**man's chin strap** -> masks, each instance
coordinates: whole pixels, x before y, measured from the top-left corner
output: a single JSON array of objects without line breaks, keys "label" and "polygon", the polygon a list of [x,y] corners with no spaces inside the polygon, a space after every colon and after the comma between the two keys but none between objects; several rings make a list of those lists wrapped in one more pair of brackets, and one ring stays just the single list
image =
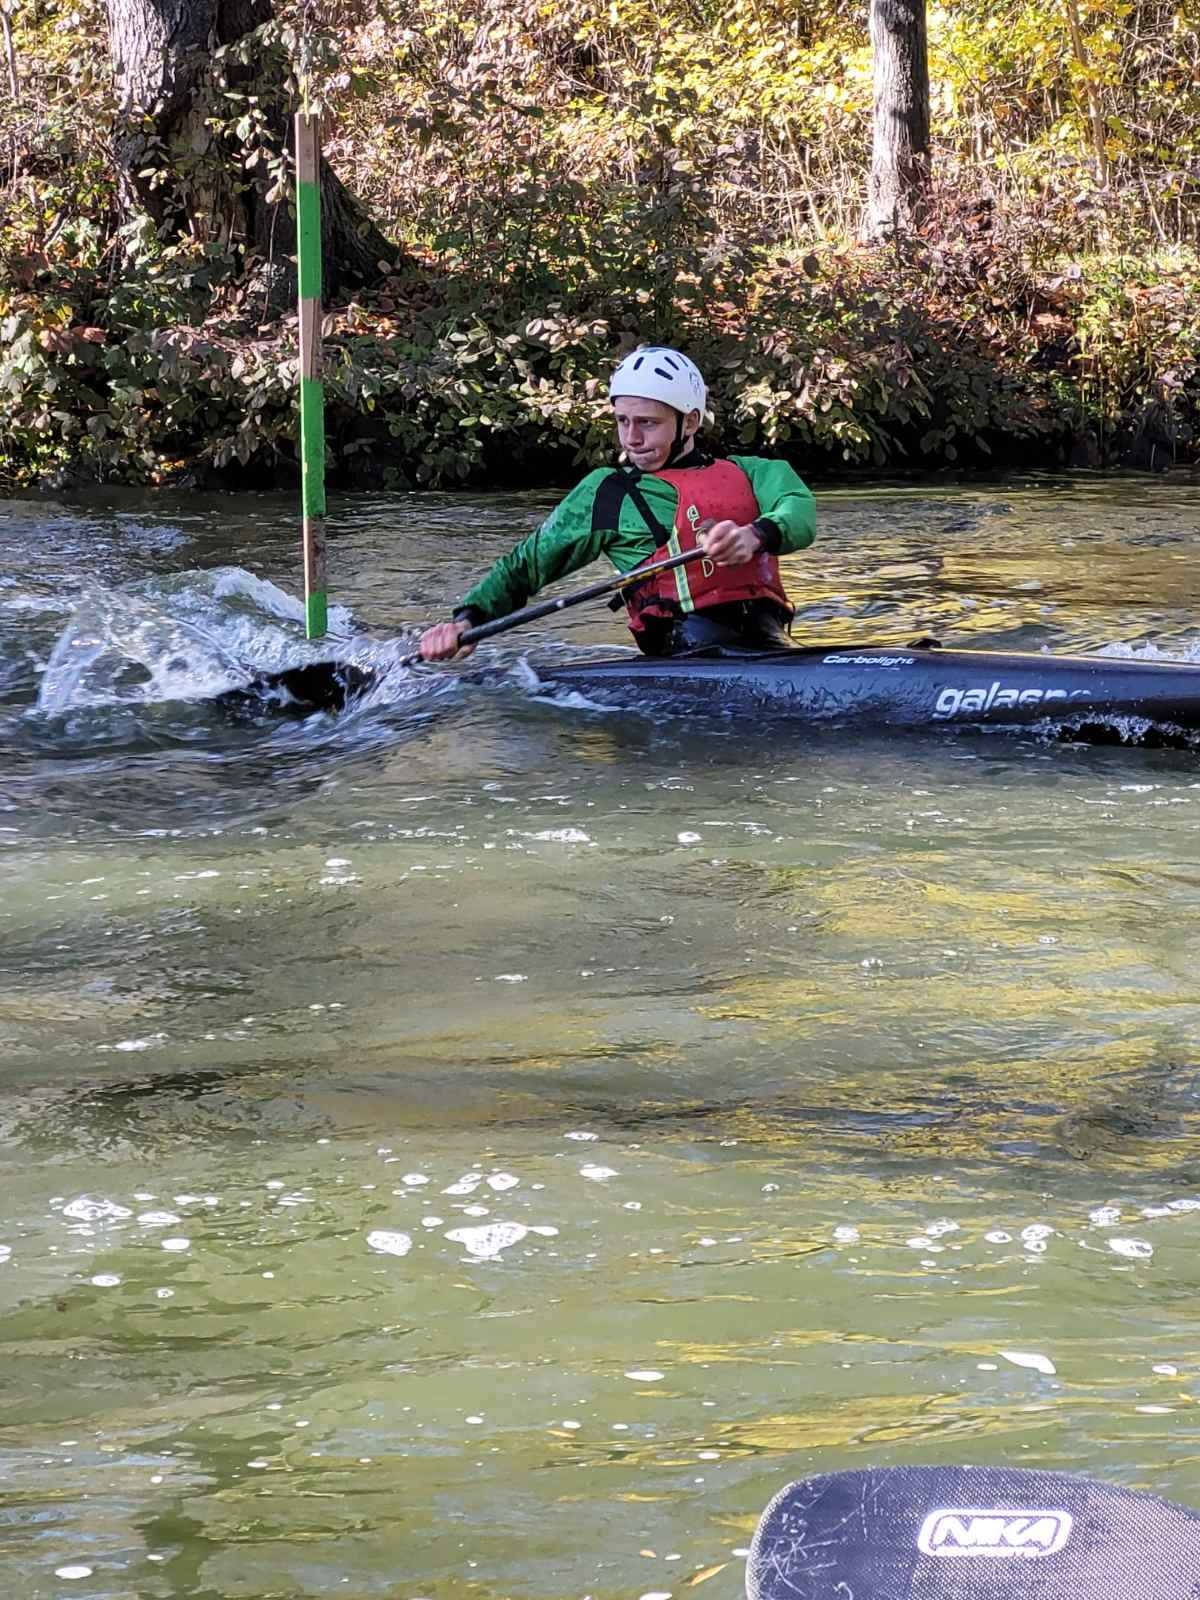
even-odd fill
[{"label": "man's chin strap", "polygon": [[685,440],[684,433],[685,413],[677,412],[677,419],[674,443],[671,452],[663,466],[668,469],[674,466],[684,457],[691,452],[694,444],[694,436],[690,436]]}]

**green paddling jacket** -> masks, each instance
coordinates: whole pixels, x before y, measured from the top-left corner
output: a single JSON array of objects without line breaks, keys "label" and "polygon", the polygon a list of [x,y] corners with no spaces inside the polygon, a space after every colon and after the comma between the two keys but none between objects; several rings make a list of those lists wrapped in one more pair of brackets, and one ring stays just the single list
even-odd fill
[{"label": "green paddling jacket", "polygon": [[[658,543],[630,496],[604,496],[600,504],[620,502],[611,527],[595,512],[601,485],[624,469],[604,468],[592,472],[565,497],[534,533],[497,561],[479,583],[471,589],[454,615],[476,625],[508,614],[524,606],[537,591],[606,555],[620,574],[631,570],[652,555]],[[815,539],[815,507],[813,495],[791,466],[782,461],[735,455],[730,458],[749,478],[761,514],[755,523],[769,552],[782,555],[808,547]],[[676,488],[653,475],[631,473],[639,491],[664,529],[673,527],[678,501]],[[713,458],[698,450],[680,466],[707,465]]]}]

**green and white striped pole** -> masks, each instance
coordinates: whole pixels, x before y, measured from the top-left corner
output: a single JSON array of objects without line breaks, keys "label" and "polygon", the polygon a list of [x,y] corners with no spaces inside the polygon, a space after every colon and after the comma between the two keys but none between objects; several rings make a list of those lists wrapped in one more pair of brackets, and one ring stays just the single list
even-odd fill
[{"label": "green and white striped pole", "polygon": [[302,111],[295,116],[298,287],[299,299],[299,397],[306,633],[311,640],[323,637],[327,629],[324,401],[321,373],[322,275],[320,206],[320,115]]}]

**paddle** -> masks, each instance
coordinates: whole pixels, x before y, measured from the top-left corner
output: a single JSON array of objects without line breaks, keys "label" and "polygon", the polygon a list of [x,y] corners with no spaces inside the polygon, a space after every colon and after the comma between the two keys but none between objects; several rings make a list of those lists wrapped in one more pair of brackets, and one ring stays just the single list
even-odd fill
[{"label": "paddle", "polygon": [[762,1514],[750,1551],[745,1582],[748,1600],[945,1600],[1193,1600],[1200,1595],[1200,1514],[1167,1501],[1072,1474],[1005,1467],[895,1467],[830,1473],[793,1483],[780,1492]]},{"label": "paddle", "polygon": [[[377,676],[370,669],[336,661],[321,661],[258,675],[245,685],[213,698],[220,709],[238,714],[265,709],[300,718],[316,711],[338,711],[371,686]],[[597,582],[554,599],[541,602],[467,629],[460,637],[460,647],[466,647],[545,617],[603,596],[622,592],[650,578],[704,557],[704,550],[696,548]],[[398,665],[408,668],[423,662],[419,652],[403,657]]]},{"label": "paddle", "polygon": [[[666,572],[703,557],[703,549],[695,548],[571,592],[561,597],[532,605],[468,629],[460,637],[460,648],[464,648],[531,622],[603,596],[618,593],[638,585],[650,577]],[[408,667],[421,663],[423,659],[418,652],[402,658],[400,665]]]}]

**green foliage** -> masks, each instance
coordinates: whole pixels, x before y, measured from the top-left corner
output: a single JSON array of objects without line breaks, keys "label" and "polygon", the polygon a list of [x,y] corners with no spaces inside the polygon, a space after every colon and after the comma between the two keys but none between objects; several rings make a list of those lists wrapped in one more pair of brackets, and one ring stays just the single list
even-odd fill
[{"label": "green foliage", "polygon": [[[937,195],[924,236],[885,250],[856,243],[869,156],[872,69],[861,0],[351,0],[281,0],[272,23],[215,58],[203,117],[213,145],[194,159],[236,156],[240,178],[287,192],[277,126],[239,76],[240,59],[279,59],[281,96],[309,95],[329,112],[328,153],[345,181],[424,266],[329,319],[326,378],[331,467],[346,480],[441,484],[561,478],[611,452],[604,381],[618,355],[645,339],[684,343],[712,376],[717,431],[727,446],[784,452],[812,471],[1062,460],[1082,438],[1111,460],[1151,437],[1180,459],[1195,454],[1200,423],[1200,274],[1196,252],[1200,157],[1196,0],[1069,0],[1048,10],[1023,0],[957,0],[929,12]],[[14,485],[70,476],[155,482],[183,472],[271,481],[295,475],[295,322],[269,314],[239,239],[213,210],[180,242],[121,205],[109,151],[114,120],[100,0],[20,0],[14,33],[20,92],[0,107],[0,146],[11,154],[0,202],[0,480]],[[163,184],[183,155],[158,152]]]},{"label": "green foliage", "polygon": [[[717,435],[727,447],[780,452],[811,471],[1059,460],[1087,429],[1111,450],[1130,446],[1147,430],[1184,454],[1194,445],[1200,396],[1200,274],[1140,267],[1135,277],[1098,264],[1069,277],[1021,281],[1019,297],[1004,272],[982,277],[960,251],[891,253],[811,252],[798,261],[778,257],[743,279],[744,295],[715,303],[720,322],[694,326],[688,344],[711,376]],[[395,283],[393,291],[331,317],[326,340],[327,427],[332,472],[343,481],[419,486],[528,481],[531,471],[558,478],[611,457],[612,442],[605,383],[614,352],[635,343],[636,318],[619,323],[557,301],[534,317],[493,308],[487,317]],[[142,482],[243,471],[261,483],[295,473],[295,319],[254,334],[214,319],[197,326],[162,315],[204,263],[198,256],[140,300],[125,282],[92,325],[78,322],[68,301],[28,296],[0,323],[0,386],[7,399],[0,439],[12,481],[77,477]],[[117,326],[117,311],[146,321]]]}]

